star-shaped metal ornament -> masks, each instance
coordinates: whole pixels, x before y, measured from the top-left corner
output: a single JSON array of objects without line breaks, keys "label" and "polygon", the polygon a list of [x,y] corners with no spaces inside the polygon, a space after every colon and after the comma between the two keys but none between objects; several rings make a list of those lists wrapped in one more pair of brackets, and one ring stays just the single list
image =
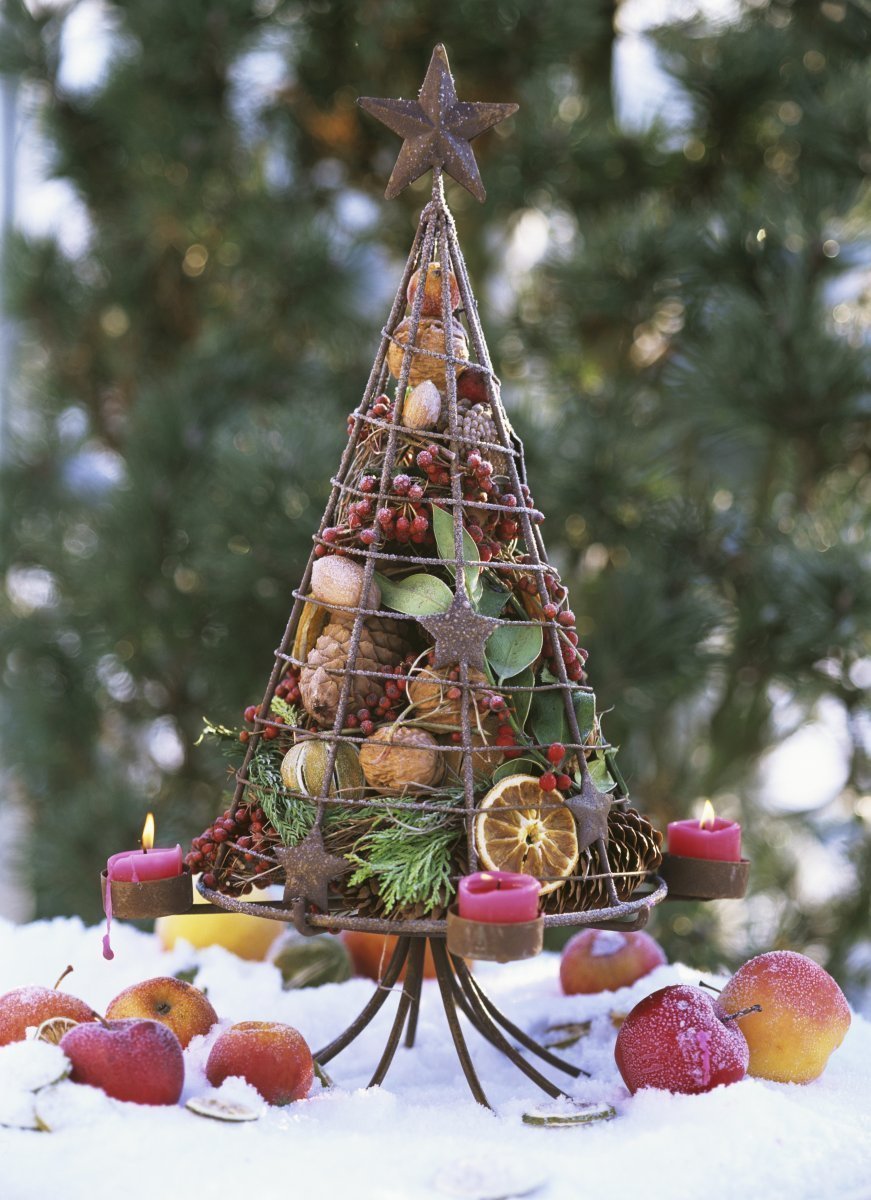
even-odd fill
[{"label": "star-shaped metal ornament", "polygon": [[328,885],[331,881],[347,873],[352,865],[344,858],[330,854],[326,851],[320,829],[315,826],[300,843],[293,847],[282,847],[276,851],[276,857],[285,869],[285,883],[284,902],[301,898],[314,905],[322,912],[327,912],[329,903]]},{"label": "star-shaped metal ornament", "polygon": [[444,45],[439,44],[435,48],[417,100],[358,98],[359,105],[405,140],[385,191],[386,199],[394,198],[407,186],[431,168],[441,168],[483,203],[486,195],[470,142],[475,137],[514,113],[519,107],[514,103],[462,102],[458,100]]},{"label": "star-shaped metal ornament", "polygon": [[600,839],[608,842],[608,816],[611,805],[609,794],[601,793],[585,770],[581,793],[568,798],[565,802],[575,819],[579,851],[583,851]]},{"label": "star-shaped metal ornament", "polygon": [[485,644],[491,633],[501,622],[478,614],[467,597],[456,594],[448,609],[442,613],[420,618],[419,622],[434,638],[434,664],[435,668],[455,665],[464,660],[471,666],[483,671]]}]

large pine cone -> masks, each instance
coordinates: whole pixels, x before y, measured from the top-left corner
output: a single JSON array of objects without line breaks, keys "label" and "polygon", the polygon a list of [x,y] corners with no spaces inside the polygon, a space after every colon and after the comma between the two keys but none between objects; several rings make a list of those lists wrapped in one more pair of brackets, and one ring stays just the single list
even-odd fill
[{"label": "large pine cone", "polygon": [[[662,862],[662,834],[633,808],[611,807],[608,819],[608,857],[618,896],[621,901],[628,900],[643,881],[647,872],[655,871]],[[605,878],[585,878],[567,883],[544,899],[542,907],[544,912],[551,913],[591,910],[610,906]],[[595,845],[582,853],[575,874],[587,876],[604,875],[606,868]]]},{"label": "large pine cone", "polygon": [[[407,386],[415,387],[424,380],[431,379],[440,390],[445,391],[447,363],[443,359],[432,356],[449,353],[457,360],[461,360],[454,368],[455,373],[459,373],[469,356],[465,330],[455,318],[452,323],[451,346],[447,348],[445,330],[440,320],[422,318],[419,323],[415,347],[433,354],[415,353],[412,359]],[[410,335],[410,318],[405,318],[394,331],[395,341],[390,344],[387,355],[388,367],[394,378],[399,378],[406,346]]]},{"label": "large pine cone", "polygon": [[[300,692],[303,705],[312,718],[323,726],[331,726],[335,719],[345,668],[350,666],[357,672],[383,672],[389,670],[408,650],[402,623],[388,618],[369,617],[365,619],[355,664],[348,664],[348,657],[354,623],[354,615],[334,613],[308,656],[300,677]],[[352,712],[366,705],[366,696],[375,692],[380,700],[386,680],[364,674],[354,674],[347,709]]]}]

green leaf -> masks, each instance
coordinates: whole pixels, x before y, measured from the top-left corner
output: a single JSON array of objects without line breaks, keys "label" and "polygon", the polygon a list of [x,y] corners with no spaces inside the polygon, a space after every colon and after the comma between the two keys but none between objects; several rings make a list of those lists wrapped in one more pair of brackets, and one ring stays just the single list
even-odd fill
[{"label": "green leaf", "polygon": [[597,757],[588,762],[588,771],[593,782],[599,791],[604,792],[610,792],[617,785],[609,770],[606,761],[602,758]]},{"label": "green leaf", "polygon": [[500,616],[509,594],[507,590],[500,588],[495,588],[487,584],[482,584],[480,597],[477,602],[477,611],[482,615],[492,617]]},{"label": "green leaf", "polygon": [[527,775],[531,774],[536,776],[540,775],[542,769],[541,765],[530,758],[516,758],[504,762],[493,772],[492,780],[494,784],[509,776],[518,774]]},{"label": "green leaf", "polygon": [[380,588],[383,602],[388,608],[411,616],[429,616],[446,611],[453,599],[453,593],[446,583],[436,576],[427,574],[416,574],[398,581],[390,579],[376,572],[376,578]]},{"label": "green leaf", "polygon": [[[432,525],[440,557],[446,560],[445,565],[452,575],[455,576],[455,548],[453,515],[433,503],[432,508]],[[481,598],[482,586],[480,579],[480,566],[466,566],[464,570],[467,594],[475,603]],[[462,533],[463,545],[463,556],[465,560],[476,560],[480,557],[477,545],[464,528]]]},{"label": "green leaf", "polygon": [[[530,691],[520,691],[508,690],[506,694],[513,702],[514,712],[517,723],[521,728],[525,727],[534,693]],[[518,687],[532,687],[534,683],[534,673],[531,667],[527,667],[513,680]]]},{"label": "green leaf", "polygon": [[515,676],[536,661],[542,650],[542,628],[540,624],[528,625],[510,622],[500,626],[491,633],[486,643],[485,651],[488,663],[500,682]]},{"label": "green leaf", "polygon": [[[546,745],[555,742],[571,741],[563,689],[554,689],[548,691],[535,693],[532,709],[532,730],[537,741]],[[572,698],[582,742],[588,737],[595,725],[595,693],[573,689]],[[553,676],[546,680],[544,671],[542,677],[544,681],[555,681]]]}]

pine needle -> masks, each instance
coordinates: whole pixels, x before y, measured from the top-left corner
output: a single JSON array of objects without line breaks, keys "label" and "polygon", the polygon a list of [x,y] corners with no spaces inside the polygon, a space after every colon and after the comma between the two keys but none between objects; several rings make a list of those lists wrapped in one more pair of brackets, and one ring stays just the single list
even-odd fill
[{"label": "pine needle", "polygon": [[396,907],[423,905],[428,908],[447,902],[455,890],[451,878],[454,851],[463,829],[452,815],[428,812],[410,815],[399,810],[389,810],[374,829],[364,834],[348,857],[358,867],[347,883],[353,888],[373,879],[377,881],[380,896],[388,914]]}]

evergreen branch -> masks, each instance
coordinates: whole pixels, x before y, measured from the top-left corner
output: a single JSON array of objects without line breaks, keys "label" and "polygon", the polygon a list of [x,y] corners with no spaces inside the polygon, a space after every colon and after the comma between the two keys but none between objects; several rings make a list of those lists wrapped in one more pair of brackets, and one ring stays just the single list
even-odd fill
[{"label": "evergreen branch", "polygon": [[447,902],[455,890],[451,880],[454,852],[462,831],[460,824],[451,815],[430,812],[415,814],[413,827],[395,810],[387,813],[379,822],[378,826],[363,836],[348,857],[358,867],[348,881],[348,886],[354,888],[373,878],[376,882],[387,913],[398,907],[424,905],[429,908]]}]

